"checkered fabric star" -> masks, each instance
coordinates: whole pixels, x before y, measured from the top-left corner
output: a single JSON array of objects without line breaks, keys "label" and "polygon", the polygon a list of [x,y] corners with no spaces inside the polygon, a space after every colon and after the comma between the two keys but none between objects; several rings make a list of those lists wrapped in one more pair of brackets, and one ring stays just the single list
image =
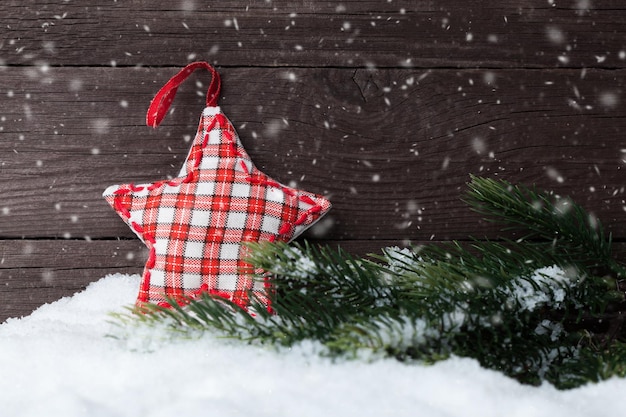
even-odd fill
[{"label": "checkered fabric star", "polygon": [[271,241],[290,241],[312,225],[330,209],[330,202],[321,196],[282,185],[257,169],[244,149],[234,128],[216,104],[220,88],[219,74],[207,63],[192,63],[180,72],[163,87],[151,104],[147,119],[148,125],[157,126],[165,115],[180,83],[195,69],[202,68],[210,70],[213,77],[207,96],[207,105],[202,114],[199,127],[184,165],[177,178],[145,184],[129,184],[110,186],[104,193],[105,199],[148,247],[149,255],[144,269],[137,304],[139,308],[146,303],[167,304],[167,299],[172,298],[183,303],[205,291],[227,298],[244,307],[248,304],[249,290],[264,300],[264,283],[253,280],[247,272],[251,267],[244,261],[245,251],[244,242]]}]

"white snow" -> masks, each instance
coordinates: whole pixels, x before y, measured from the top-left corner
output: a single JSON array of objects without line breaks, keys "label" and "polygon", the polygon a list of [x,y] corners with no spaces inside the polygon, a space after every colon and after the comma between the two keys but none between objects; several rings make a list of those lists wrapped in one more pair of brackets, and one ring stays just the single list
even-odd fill
[{"label": "white snow", "polygon": [[292,349],[279,351],[246,345],[236,341],[221,339],[209,334],[195,338],[174,337],[158,329],[140,327],[127,339],[110,338],[107,334],[120,334],[121,330],[111,324],[110,312],[120,312],[135,299],[140,277],[117,274],[108,276],[91,285],[83,292],[42,307],[26,318],[9,320],[0,326],[0,416],[25,416],[112,416],[250,416],[336,416],[507,417],[524,416],[569,417],[625,415],[626,379],[615,379],[569,391],[558,391],[548,384],[538,388],[522,385],[496,372],[483,369],[474,360],[455,358],[429,366],[400,363],[394,360],[380,360],[372,362],[324,359],[315,354],[315,345],[305,344]]},{"label": "white snow", "polygon": [[546,305],[558,307],[564,300],[566,296],[565,290],[575,286],[578,282],[570,277],[567,272],[556,266],[539,268],[530,277],[519,277],[514,280],[510,291],[511,304],[515,301],[521,311],[533,311],[537,308]]}]

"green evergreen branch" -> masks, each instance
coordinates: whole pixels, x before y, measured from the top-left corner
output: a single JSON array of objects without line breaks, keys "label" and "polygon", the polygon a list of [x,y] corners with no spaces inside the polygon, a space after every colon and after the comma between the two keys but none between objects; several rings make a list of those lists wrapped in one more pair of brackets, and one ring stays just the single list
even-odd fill
[{"label": "green evergreen branch", "polygon": [[314,340],[324,347],[328,356],[358,357],[364,352],[374,356],[389,356],[405,361],[415,360],[430,363],[455,355],[476,358],[483,366],[501,371],[525,383],[538,384],[546,380],[561,388],[570,388],[588,382],[626,374],[626,331],[622,323],[625,311],[624,291],[618,279],[625,268],[611,257],[611,242],[598,221],[568,199],[556,199],[549,194],[499,181],[473,177],[467,201],[475,210],[523,236],[516,240],[487,241],[475,240],[467,247],[457,242],[439,246],[431,245],[412,249],[387,248],[369,259],[356,258],[343,251],[307,244],[262,243],[250,245],[248,262],[257,270],[264,271],[255,279],[270,279],[273,288],[267,294],[274,313],[270,314],[262,301],[251,294],[250,314],[227,300],[206,295],[184,307],[164,308],[150,305],[150,314],[117,316],[121,321],[168,325],[170,329],[183,332],[208,330],[252,343],[291,346],[303,340]]},{"label": "green evergreen branch", "polygon": [[551,248],[558,256],[589,269],[606,267],[618,276],[626,276],[626,267],[612,259],[611,246],[611,235],[606,236],[600,221],[569,198],[557,197],[547,192],[542,192],[526,187],[512,184],[506,181],[472,176],[465,202],[471,206],[473,210],[483,215],[489,221],[506,225],[502,230],[522,233],[520,240],[527,241],[553,242]]}]

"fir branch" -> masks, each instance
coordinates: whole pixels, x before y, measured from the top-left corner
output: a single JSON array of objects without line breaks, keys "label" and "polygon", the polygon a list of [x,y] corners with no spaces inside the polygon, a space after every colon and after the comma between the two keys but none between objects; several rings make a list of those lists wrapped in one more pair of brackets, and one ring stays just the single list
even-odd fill
[{"label": "fir branch", "polygon": [[506,181],[472,176],[465,202],[475,211],[485,216],[487,221],[504,224],[503,230],[522,233],[521,241],[552,242],[552,250],[560,257],[588,269],[607,267],[618,276],[626,276],[626,268],[612,259],[611,248],[611,235],[605,235],[600,220],[588,213],[579,205],[568,198],[558,198],[549,193],[519,185],[513,185]]},{"label": "fir branch", "polygon": [[175,331],[208,330],[253,343],[291,346],[303,340],[314,340],[324,346],[328,355],[354,357],[365,351],[374,356],[389,356],[405,361],[414,360],[429,363],[454,355],[476,358],[483,366],[498,370],[525,383],[537,384],[547,380],[561,389],[625,374],[626,345],[624,289],[615,276],[598,276],[597,270],[619,275],[623,266],[611,258],[610,237],[606,237],[599,223],[586,214],[582,208],[568,201],[569,210],[560,212],[560,202],[548,194],[498,181],[472,178],[468,200],[476,210],[525,235],[522,239],[497,242],[474,240],[468,248],[458,243],[409,249],[388,248],[369,259],[354,258],[342,250],[305,244],[265,243],[250,245],[248,262],[261,273],[256,279],[270,279],[272,286],[267,296],[275,314],[269,314],[262,300],[251,294],[250,314],[226,300],[206,294],[183,308],[172,302],[172,310],[150,305],[150,314],[121,316],[126,320],[155,324],[165,323]]}]

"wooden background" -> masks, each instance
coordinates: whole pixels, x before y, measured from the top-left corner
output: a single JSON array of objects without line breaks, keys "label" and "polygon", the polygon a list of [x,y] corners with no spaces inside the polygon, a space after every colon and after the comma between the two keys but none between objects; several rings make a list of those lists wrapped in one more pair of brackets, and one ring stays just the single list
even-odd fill
[{"label": "wooden background", "polygon": [[2,0],[0,12],[0,319],[26,314],[43,303],[67,296],[109,273],[140,273],[146,257],[144,247],[100,196],[110,184],[156,180],[178,173],[202,110],[208,75],[200,74],[182,87],[171,113],[157,131],[144,126],[145,111],[156,90],[186,63],[204,59],[217,66],[224,82],[220,104],[234,124],[257,167],[280,181],[329,196],[335,208],[307,238],[342,246],[360,255],[388,245],[467,239],[469,235],[498,238],[498,231],[470,212],[459,200],[471,173],[535,185],[569,195],[600,218],[622,250],[626,235],[625,171],[626,165],[626,4],[621,0],[498,0],[434,1],[400,0],[291,1],[109,0]]}]

